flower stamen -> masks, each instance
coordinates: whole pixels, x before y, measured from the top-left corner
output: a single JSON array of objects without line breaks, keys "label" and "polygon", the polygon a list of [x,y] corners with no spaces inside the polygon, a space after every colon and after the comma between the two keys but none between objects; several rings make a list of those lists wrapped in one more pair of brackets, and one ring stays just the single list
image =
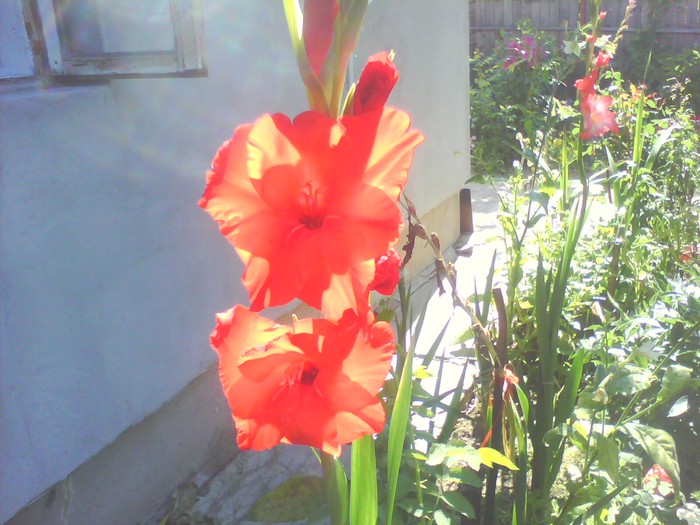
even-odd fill
[{"label": "flower stamen", "polygon": [[323,225],[323,221],[325,214],[319,202],[319,196],[320,190],[314,189],[311,183],[307,183],[302,190],[302,194],[300,199],[302,214],[300,218],[300,222],[309,229],[318,229]]}]

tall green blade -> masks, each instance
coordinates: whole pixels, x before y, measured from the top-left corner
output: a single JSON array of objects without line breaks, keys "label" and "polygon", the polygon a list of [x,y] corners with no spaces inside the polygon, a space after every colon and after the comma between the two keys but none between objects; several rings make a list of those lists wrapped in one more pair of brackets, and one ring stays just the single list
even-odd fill
[{"label": "tall green blade", "polygon": [[404,365],[391,418],[389,430],[387,466],[388,484],[387,507],[387,524],[391,525],[392,521],[400,467],[402,458],[407,426],[410,418],[410,409],[412,390],[412,365],[415,343],[412,343]]},{"label": "tall green blade", "polygon": [[373,436],[367,435],[352,443],[350,500],[350,525],[376,525],[378,513],[377,482],[375,449]]},{"label": "tall green blade", "polygon": [[340,459],[325,453],[321,452],[320,457],[323,469],[324,476],[324,480],[330,506],[331,516],[333,525],[347,525],[348,513],[348,482],[344,466]]}]

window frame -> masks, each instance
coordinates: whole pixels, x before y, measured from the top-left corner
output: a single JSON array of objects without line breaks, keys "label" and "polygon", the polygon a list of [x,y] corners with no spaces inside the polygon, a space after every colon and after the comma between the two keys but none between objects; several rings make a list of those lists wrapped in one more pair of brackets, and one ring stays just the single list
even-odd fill
[{"label": "window frame", "polygon": [[30,77],[34,76],[35,72],[31,41],[26,32],[26,25],[24,11],[22,2],[18,0],[17,2],[4,2],[0,7],[0,29],[2,29],[0,47],[0,79],[14,79]]},{"label": "window frame", "polygon": [[[26,40],[29,56],[25,57],[20,75],[13,70],[0,73],[0,79],[35,77],[51,77],[71,79],[150,77],[207,76],[207,71],[204,45],[201,0],[169,0],[170,12],[173,29],[174,49],[167,51],[124,52],[107,52],[90,55],[72,55],[61,41],[61,20],[57,20],[59,0],[8,0],[17,2],[27,28]],[[9,34],[6,38],[22,39]]]}]

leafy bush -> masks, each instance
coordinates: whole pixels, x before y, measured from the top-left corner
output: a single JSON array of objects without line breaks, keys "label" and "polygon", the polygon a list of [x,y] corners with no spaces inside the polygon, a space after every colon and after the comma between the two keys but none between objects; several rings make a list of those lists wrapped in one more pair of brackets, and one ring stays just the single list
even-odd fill
[{"label": "leafy bush", "polygon": [[471,60],[471,76],[473,83],[470,93],[471,101],[471,134],[473,138],[472,151],[473,168],[477,173],[496,174],[508,169],[514,160],[520,157],[519,146],[515,138],[518,133],[532,137],[535,132],[546,128],[550,96],[559,86],[558,80],[566,76],[570,63],[556,49],[545,33],[533,30],[529,20],[519,23],[520,36],[510,39],[505,36],[493,54],[485,55],[476,49]]}]

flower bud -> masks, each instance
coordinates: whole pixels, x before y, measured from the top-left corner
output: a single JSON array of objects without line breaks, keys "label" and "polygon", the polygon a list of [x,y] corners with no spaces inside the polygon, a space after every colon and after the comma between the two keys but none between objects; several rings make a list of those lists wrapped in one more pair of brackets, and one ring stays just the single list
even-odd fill
[{"label": "flower bud", "polygon": [[385,104],[399,77],[398,71],[393,61],[394,55],[393,51],[389,53],[383,52],[371,56],[361,74],[354,94],[352,114],[356,115],[374,110],[381,109]]},{"label": "flower bud", "polygon": [[370,285],[369,289],[374,290],[383,295],[389,296],[393,294],[400,280],[400,274],[399,269],[401,265],[401,258],[398,253],[394,249],[390,249],[388,252],[375,260],[375,272],[374,279]]}]

